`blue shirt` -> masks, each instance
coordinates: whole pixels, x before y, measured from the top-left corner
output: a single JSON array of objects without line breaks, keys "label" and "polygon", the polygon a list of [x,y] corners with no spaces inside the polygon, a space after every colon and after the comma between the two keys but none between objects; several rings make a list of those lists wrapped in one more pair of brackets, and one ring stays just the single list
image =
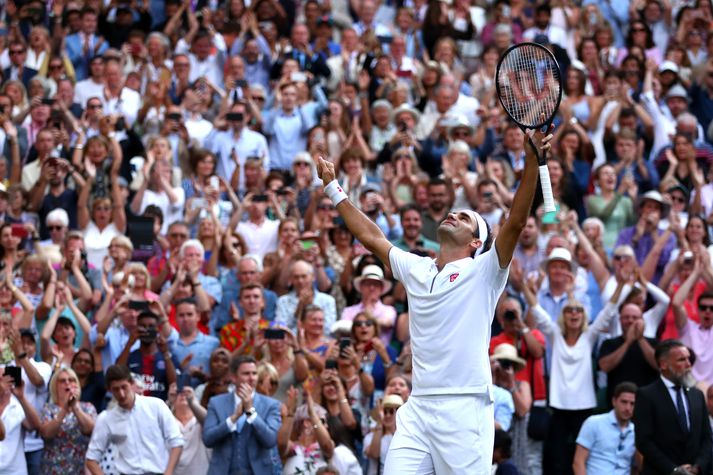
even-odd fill
[{"label": "blue shirt", "polygon": [[635,451],[635,445],[634,426],[633,422],[629,422],[626,428],[622,430],[617,421],[613,410],[607,413],[591,416],[584,421],[576,441],[577,444],[589,450],[589,456],[586,463],[587,474],[627,475],[631,473],[632,462]]},{"label": "blue shirt", "polygon": [[[129,340],[130,335],[128,330],[122,324],[115,321],[108,328],[104,336],[106,344],[101,351],[103,366],[103,370],[106,371],[108,367],[114,364],[122,352]],[[91,328],[89,335],[89,339],[92,345],[96,344],[98,334],[96,323]],[[133,351],[138,349],[140,345],[140,341],[136,340],[130,350]]]},{"label": "blue shirt", "polygon": [[[299,300],[295,291],[292,291],[278,298],[277,305],[276,321],[286,326],[293,332],[297,330],[297,321],[295,314]],[[336,304],[334,298],[327,294],[315,290],[312,304],[318,306],[323,310],[324,316],[324,335],[330,335],[332,326],[336,320]]]},{"label": "blue shirt", "polygon": [[233,130],[223,131],[219,131],[215,129],[207,136],[204,142],[205,148],[216,154],[217,161],[216,166],[216,174],[229,181],[235,169],[235,163],[232,159],[232,150],[235,149],[237,157],[241,167],[240,171],[239,188],[244,187],[244,167],[247,157],[253,156],[262,158],[263,167],[267,170],[270,165],[270,155],[266,139],[262,134],[253,131],[247,128],[243,128],[240,132],[240,136],[236,139]]},{"label": "blue shirt", "polygon": [[[631,226],[620,231],[615,247],[624,244],[628,244],[633,248],[638,264],[642,266],[646,258],[653,248],[656,240],[649,233],[645,233],[635,244],[633,240],[636,230],[636,226]],[[665,265],[669,262],[671,253],[676,246],[676,237],[672,233],[663,248],[656,266],[655,272],[651,282],[656,285],[662,277]],[[657,238],[665,232],[657,229],[656,234]]]},{"label": "blue shirt", "polygon": [[509,430],[512,420],[513,415],[515,411],[513,399],[511,393],[507,390],[496,385],[493,385],[494,411],[494,417],[496,422],[501,426],[502,430],[507,431]]},{"label": "blue shirt", "polygon": [[[187,344],[182,341],[178,332],[173,328],[168,340],[171,352],[174,356],[174,359],[181,362],[190,354],[193,354],[188,366],[199,367],[204,374],[210,373],[210,357],[212,353],[219,345],[219,341],[216,337],[203,334],[199,331],[193,341]],[[191,381],[191,386],[195,387],[201,382],[193,377]]]},{"label": "blue shirt", "polygon": [[293,159],[297,153],[306,150],[307,140],[307,133],[314,124],[314,120],[310,120],[309,114],[301,106],[288,113],[284,112],[281,108],[272,109],[265,114],[263,120],[263,131],[269,137],[270,169],[285,170],[291,170]]}]

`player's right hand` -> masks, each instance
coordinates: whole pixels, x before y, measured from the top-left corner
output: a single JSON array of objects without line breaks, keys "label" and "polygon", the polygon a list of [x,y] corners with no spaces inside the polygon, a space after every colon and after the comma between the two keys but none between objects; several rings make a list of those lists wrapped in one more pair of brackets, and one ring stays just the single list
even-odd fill
[{"label": "player's right hand", "polygon": [[335,179],[336,175],[333,163],[329,162],[321,156],[317,158],[317,173],[319,177],[323,181],[323,185],[325,186]]}]

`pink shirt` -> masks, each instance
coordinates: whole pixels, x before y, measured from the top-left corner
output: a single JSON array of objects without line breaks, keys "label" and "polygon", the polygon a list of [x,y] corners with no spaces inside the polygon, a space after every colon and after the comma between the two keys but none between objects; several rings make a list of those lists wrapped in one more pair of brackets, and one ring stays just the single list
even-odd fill
[{"label": "pink shirt", "polygon": [[[374,310],[369,313],[376,319],[379,324],[381,332],[380,337],[387,347],[391,341],[394,326],[396,319],[396,311],[394,307],[389,305],[385,305],[379,300],[374,307]],[[352,321],[358,313],[365,311],[365,307],[361,301],[358,304],[351,306],[345,308],[342,313],[341,320],[347,320]]]},{"label": "pink shirt", "polygon": [[703,329],[698,323],[688,320],[687,324],[681,330],[680,335],[681,341],[695,352],[696,356],[696,361],[692,369],[692,373],[695,378],[700,381],[705,381],[709,384],[713,384],[713,328]]}]

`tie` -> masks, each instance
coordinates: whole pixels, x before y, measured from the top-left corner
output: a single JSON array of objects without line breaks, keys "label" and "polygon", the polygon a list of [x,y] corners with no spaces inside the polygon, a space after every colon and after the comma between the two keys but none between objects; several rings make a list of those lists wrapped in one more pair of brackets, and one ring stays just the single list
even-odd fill
[{"label": "tie", "polygon": [[682,387],[677,385],[673,387],[676,393],[676,398],[677,410],[679,421],[681,425],[685,432],[688,432],[688,421],[684,404],[682,393]]},{"label": "tie", "polygon": [[237,431],[239,434],[242,430],[246,422],[247,416],[244,414],[242,414],[237,421]]}]

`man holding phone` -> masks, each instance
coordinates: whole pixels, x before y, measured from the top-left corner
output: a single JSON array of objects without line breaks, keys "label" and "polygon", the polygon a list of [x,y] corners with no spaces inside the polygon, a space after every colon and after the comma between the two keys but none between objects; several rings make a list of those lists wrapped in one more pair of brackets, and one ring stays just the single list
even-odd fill
[{"label": "man holding phone", "polygon": [[240,100],[231,105],[229,111],[224,117],[228,125],[228,130],[222,132],[216,128],[207,136],[204,142],[204,147],[217,155],[216,173],[225,179],[231,181],[234,173],[238,167],[238,188],[243,190],[245,181],[244,167],[246,159],[251,156],[261,157],[263,168],[267,171],[270,165],[270,155],[267,140],[262,134],[251,130],[245,125],[252,119],[248,111],[247,105],[244,101]]},{"label": "man holding phone", "polygon": [[[132,373],[140,375],[143,379],[144,394],[166,400],[169,386],[177,381],[176,367],[181,367],[172,356],[165,338],[159,334],[159,317],[146,308],[138,316],[136,329],[131,335],[122,353],[115,364],[128,366]],[[141,342],[138,349],[133,351],[129,350],[137,340]]]},{"label": "man holding phone", "polygon": [[20,375],[20,368],[7,366],[0,369],[0,420],[4,429],[5,435],[0,452],[0,473],[11,473],[17,475],[28,475],[26,458],[21,455],[23,451],[23,441],[24,431],[34,431],[40,427],[40,418],[30,401],[24,396],[24,387]]}]

